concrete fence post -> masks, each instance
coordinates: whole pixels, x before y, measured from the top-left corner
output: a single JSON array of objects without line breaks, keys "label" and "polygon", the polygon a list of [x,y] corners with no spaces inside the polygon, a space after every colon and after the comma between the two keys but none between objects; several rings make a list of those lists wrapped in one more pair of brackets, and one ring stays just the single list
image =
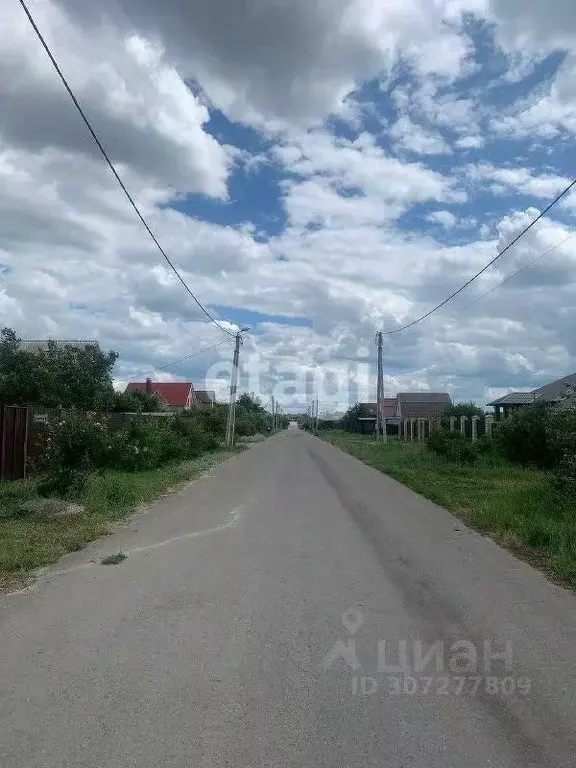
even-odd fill
[{"label": "concrete fence post", "polygon": [[485,431],[487,439],[492,439],[493,435],[493,429],[495,420],[493,415],[485,415]]},{"label": "concrete fence post", "polygon": [[472,442],[476,442],[478,438],[478,422],[480,418],[480,417],[476,415],[474,416],[473,416],[471,420],[472,432]]},{"label": "concrete fence post", "polygon": [[460,419],[460,433],[462,436],[466,436],[466,427],[467,417],[465,416],[461,416]]},{"label": "concrete fence post", "polygon": [[409,421],[406,419],[404,419],[404,438],[407,442],[409,439]]},{"label": "concrete fence post", "polygon": [[455,432],[456,422],[457,421],[456,417],[452,416],[451,418],[450,416],[450,432],[454,433]]}]

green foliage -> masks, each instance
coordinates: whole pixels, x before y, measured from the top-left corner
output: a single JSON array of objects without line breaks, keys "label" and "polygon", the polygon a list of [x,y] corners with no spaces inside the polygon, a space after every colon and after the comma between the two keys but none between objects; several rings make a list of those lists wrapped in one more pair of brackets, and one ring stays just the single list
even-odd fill
[{"label": "green foliage", "polygon": [[171,462],[197,458],[205,452],[216,450],[220,445],[220,441],[205,430],[195,414],[182,414],[154,420],[136,419],[116,430],[110,430],[106,422],[74,411],[51,429],[43,462],[41,468],[46,474],[46,479],[40,484],[40,491],[43,495],[65,497],[80,494],[91,473],[107,468],[121,469],[129,472],[151,470]]},{"label": "green foliage", "polygon": [[272,423],[272,417],[262,405],[260,399],[253,394],[244,393],[238,399],[236,409],[235,431],[237,436],[242,437],[249,436],[259,433],[264,433],[270,430]]},{"label": "green foliage", "polygon": [[476,444],[472,443],[463,436],[457,433],[453,433],[446,430],[434,430],[427,440],[427,445],[430,450],[437,454],[445,457],[450,461],[461,464],[471,464],[475,463],[478,457],[478,451]]},{"label": "green foliage", "polygon": [[364,409],[361,403],[357,403],[348,409],[342,418],[339,427],[347,431],[354,432],[359,432],[360,430],[359,418],[364,417]]},{"label": "green foliage", "polygon": [[66,409],[75,408],[91,411],[108,409],[114,400],[111,372],[117,357],[115,352],[104,353],[97,345],[87,345],[83,348],[59,345],[50,341],[47,349],[34,353],[22,350],[20,341],[13,330],[4,327],[0,332],[0,403],[17,405],[34,404],[52,408],[61,407]]},{"label": "green foliage", "polygon": [[560,487],[576,493],[576,408],[560,409],[554,409],[550,414],[547,430],[547,437],[549,448],[556,461],[553,471],[556,484]]},{"label": "green foliage", "polygon": [[119,393],[115,393],[111,407],[111,411],[121,413],[150,413],[160,410],[160,403],[158,397],[153,394],[136,390]]},{"label": "green foliage", "polygon": [[40,495],[49,496],[66,497],[79,494],[83,489],[90,474],[108,463],[108,431],[106,425],[95,418],[91,418],[77,412],[72,412],[52,429],[47,442],[47,447],[41,467],[46,474],[46,478],[38,487]]},{"label": "green foliage", "polygon": [[443,419],[448,419],[451,417],[455,417],[458,419],[463,416],[470,418],[474,416],[484,416],[484,410],[471,401],[467,403],[457,403],[447,407],[442,414]]},{"label": "green foliage", "polygon": [[552,469],[557,463],[559,458],[557,452],[550,443],[548,426],[550,418],[550,409],[544,404],[538,403],[520,409],[498,424],[495,433],[495,441],[498,449],[508,460],[524,465],[529,465],[546,469]]},{"label": "green foliage", "polygon": [[127,559],[127,555],[119,551],[118,553],[108,556],[102,559],[101,562],[102,565],[115,565],[120,563]]},{"label": "green foliage", "polygon": [[226,429],[227,411],[227,406],[218,404],[213,407],[195,412],[194,418],[202,427],[206,433],[213,435],[215,437],[224,437]]},{"label": "green foliage", "polygon": [[170,422],[170,428],[177,434],[181,436],[186,440],[187,446],[187,458],[194,458],[200,455],[204,452],[217,450],[220,446],[220,441],[215,433],[206,429],[205,422],[200,416],[201,412],[186,411],[176,415]]}]

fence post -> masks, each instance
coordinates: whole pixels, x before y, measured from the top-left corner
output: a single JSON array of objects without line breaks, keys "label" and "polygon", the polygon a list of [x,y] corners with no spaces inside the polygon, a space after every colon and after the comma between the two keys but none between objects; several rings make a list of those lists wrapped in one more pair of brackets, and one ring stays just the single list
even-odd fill
[{"label": "fence post", "polygon": [[450,417],[450,432],[455,433],[456,421],[457,420],[455,416],[451,416],[453,417]]},{"label": "fence post", "polygon": [[476,442],[478,438],[478,427],[477,429],[478,422],[480,418],[478,415],[474,415],[471,420],[472,428],[472,442]]},{"label": "fence post", "polygon": [[466,427],[467,417],[465,416],[461,416],[460,419],[460,433],[462,436],[466,436]]},{"label": "fence post", "polygon": [[495,420],[493,415],[485,415],[485,431],[487,439],[492,439],[493,435],[493,429]]}]

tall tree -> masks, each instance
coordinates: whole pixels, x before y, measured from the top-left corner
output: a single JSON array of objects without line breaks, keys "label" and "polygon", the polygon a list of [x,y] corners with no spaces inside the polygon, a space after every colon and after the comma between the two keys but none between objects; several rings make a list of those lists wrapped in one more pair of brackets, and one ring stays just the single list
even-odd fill
[{"label": "tall tree", "polygon": [[12,329],[4,328],[0,331],[0,402],[6,404],[32,404],[50,407],[77,408],[85,410],[107,409],[115,401],[111,375],[114,364],[118,356],[115,352],[103,352],[98,345],[87,345],[82,348],[49,342],[46,349],[34,352],[28,351],[22,347],[20,340]]}]

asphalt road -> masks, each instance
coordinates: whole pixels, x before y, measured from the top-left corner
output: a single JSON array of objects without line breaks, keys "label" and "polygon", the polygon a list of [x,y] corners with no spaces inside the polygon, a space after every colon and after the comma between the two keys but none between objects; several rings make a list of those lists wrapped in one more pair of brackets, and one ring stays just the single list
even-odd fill
[{"label": "asphalt road", "polygon": [[[180,493],[164,499],[117,534],[67,558],[40,578],[36,590],[0,599],[0,678],[0,765],[4,768],[185,768],[233,766],[244,768],[384,768],[573,768],[576,764],[576,598],[434,505],[319,440],[300,432],[287,432],[247,451]],[[130,555],[118,566],[99,566],[101,556],[120,550]],[[504,661],[489,656],[504,651]]]}]

